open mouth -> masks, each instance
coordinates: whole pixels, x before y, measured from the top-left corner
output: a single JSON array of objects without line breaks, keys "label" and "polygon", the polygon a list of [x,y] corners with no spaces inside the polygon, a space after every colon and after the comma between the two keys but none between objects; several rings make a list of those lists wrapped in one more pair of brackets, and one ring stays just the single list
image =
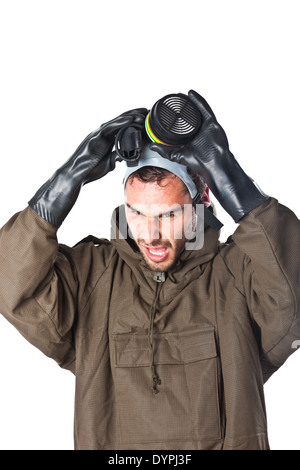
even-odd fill
[{"label": "open mouth", "polygon": [[146,254],[151,261],[157,262],[161,262],[165,260],[167,258],[169,250],[165,247],[148,247],[144,246],[144,249]]}]

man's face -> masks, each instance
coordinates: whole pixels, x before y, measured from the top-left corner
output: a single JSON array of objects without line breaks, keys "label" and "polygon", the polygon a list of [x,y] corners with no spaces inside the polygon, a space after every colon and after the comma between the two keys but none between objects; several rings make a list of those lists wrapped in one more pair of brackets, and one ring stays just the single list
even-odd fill
[{"label": "man's face", "polygon": [[127,220],[130,231],[141,253],[149,267],[154,271],[168,271],[174,264],[184,249],[186,241],[193,238],[195,223],[195,216],[192,204],[192,200],[183,183],[178,177],[171,175],[163,179],[159,186],[156,182],[150,183],[146,183],[136,178],[129,180],[126,185],[125,196],[125,203]]}]

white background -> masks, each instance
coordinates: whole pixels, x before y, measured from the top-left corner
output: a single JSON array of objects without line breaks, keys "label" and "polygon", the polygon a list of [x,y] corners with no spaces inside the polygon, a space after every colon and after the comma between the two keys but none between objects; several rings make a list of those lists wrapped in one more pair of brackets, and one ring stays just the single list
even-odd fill
[{"label": "white background", "polygon": [[[277,198],[299,215],[299,120],[300,98],[299,47],[300,43],[299,2],[291,0],[158,0],[144,2],[140,0],[0,0],[0,45],[1,49],[0,124],[0,227],[16,212],[23,209],[35,192],[72,153],[87,134],[104,122],[134,107],[150,107],[165,94],[196,90],[206,98],[226,131],[232,151],[245,171],[255,179],[265,192]],[[0,449],[73,449],[74,377],[28,344],[0,315]],[[101,180],[84,187],[74,208],[59,231],[59,241],[72,245],[88,234],[109,238],[110,216],[113,208],[122,202],[122,179],[124,167],[120,164],[116,170]],[[296,352],[265,386],[271,449],[300,449],[299,423],[300,413],[298,396],[300,356]],[[221,239],[225,240],[236,226],[217,205],[219,218],[225,223]]]}]

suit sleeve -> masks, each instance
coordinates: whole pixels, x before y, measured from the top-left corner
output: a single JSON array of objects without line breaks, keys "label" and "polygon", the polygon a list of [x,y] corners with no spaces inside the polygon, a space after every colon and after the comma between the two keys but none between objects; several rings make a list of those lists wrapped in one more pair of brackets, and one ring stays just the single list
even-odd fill
[{"label": "suit sleeve", "polygon": [[21,212],[13,216],[0,231],[0,313],[31,343],[57,362],[60,366],[74,372],[75,356],[75,348],[73,338],[73,325],[76,317],[77,301],[77,280],[76,273],[67,256],[59,251],[55,228],[35,213],[32,208],[28,207]]},{"label": "suit sleeve", "polygon": [[261,361],[265,381],[277,370],[296,349],[297,342],[300,338],[300,314],[299,309],[300,287],[300,258],[299,254],[300,240],[300,222],[294,213],[271,197],[269,200],[258,207],[242,219],[239,226],[233,236],[233,240],[243,254],[243,264],[239,266],[241,275],[235,277],[241,281],[239,287],[246,297],[250,313],[256,326],[261,350]]}]

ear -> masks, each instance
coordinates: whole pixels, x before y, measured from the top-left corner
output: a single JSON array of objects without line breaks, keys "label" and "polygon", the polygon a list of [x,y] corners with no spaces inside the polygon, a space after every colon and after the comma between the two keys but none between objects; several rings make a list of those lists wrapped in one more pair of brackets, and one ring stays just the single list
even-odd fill
[{"label": "ear", "polygon": [[205,187],[205,188],[202,193],[201,199],[203,203],[206,207],[209,207],[211,203],[209,195],[209,188],[206,184]]}]

